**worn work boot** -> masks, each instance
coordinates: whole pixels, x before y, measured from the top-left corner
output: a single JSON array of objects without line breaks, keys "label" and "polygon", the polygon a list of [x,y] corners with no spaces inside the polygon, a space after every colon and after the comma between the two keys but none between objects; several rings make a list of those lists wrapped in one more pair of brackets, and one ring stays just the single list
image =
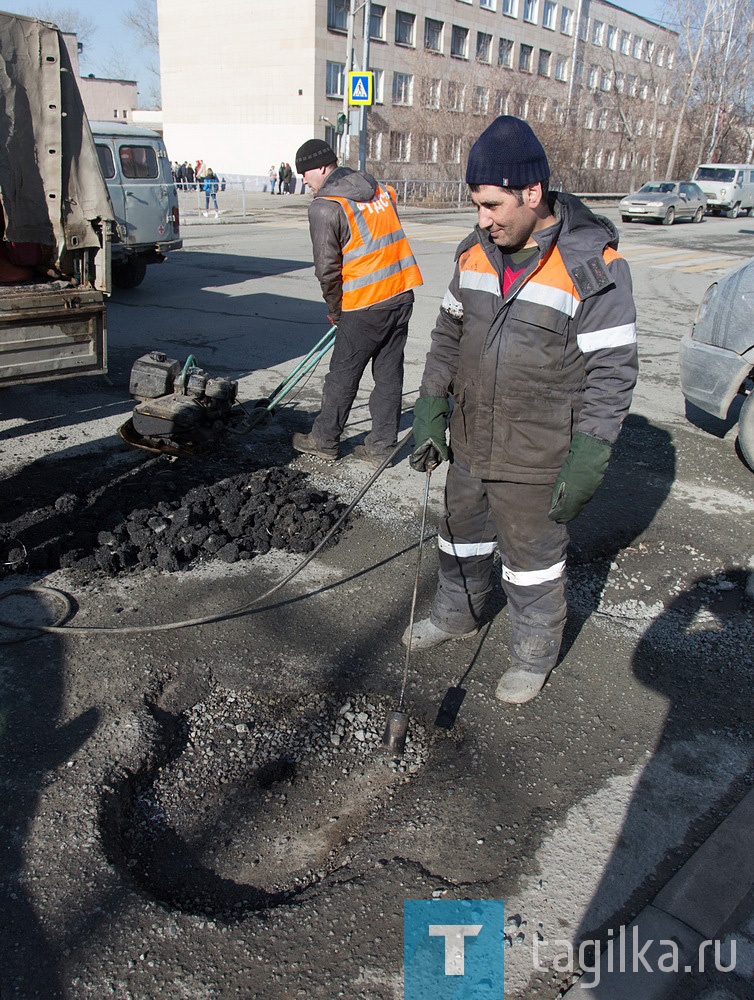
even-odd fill
[{"label": "worn work boot", "polygon": [[[477,635],[477,628],[464,633],[449,633],[439,628],[429,618],[415,623],[411,635],[411,650],[428,650],[448,641],[471,638]],[[404,646],[408,647],[409,641],[409,629],[407,628],[402,636],[401,641]]]},{"label": "worn work boot", "polygon": [[312,439],[312,434],[294,433],[291,440],[291,444],[293,449],[301,453],[319,458],[324,461],[329,462],[333,462],[337,460],[338,456],[338,447],[328,448],[324,447]]},{"label": "worn work boot", "polygon": [[[372,465],[375,469],[379,469],[391,454],[391,450],[383,453],[375,453],[368,450],[364,444],[355,446],[353,453],[354,458],[360,460],[365,461]],[[392,466],[394,462],[390,461],[386,466],[387,469]]]},{"label": "worn work boot", "polygon": [[502,675],[495,692],[495,697],[500,701],[511,704],[523,704],[535,698],[539,693],[548,677],[548,672],[534,671],[521,667],[511,667]]}]

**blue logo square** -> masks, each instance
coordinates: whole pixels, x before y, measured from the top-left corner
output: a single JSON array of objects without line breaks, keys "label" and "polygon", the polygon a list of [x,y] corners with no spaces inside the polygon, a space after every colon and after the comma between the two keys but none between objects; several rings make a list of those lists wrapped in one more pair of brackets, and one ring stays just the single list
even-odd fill
[{"label": "blue logo square", "polygon": [[504,1000],[504,905],[503,900],[405,900],[404,905],[404,1000]]}]

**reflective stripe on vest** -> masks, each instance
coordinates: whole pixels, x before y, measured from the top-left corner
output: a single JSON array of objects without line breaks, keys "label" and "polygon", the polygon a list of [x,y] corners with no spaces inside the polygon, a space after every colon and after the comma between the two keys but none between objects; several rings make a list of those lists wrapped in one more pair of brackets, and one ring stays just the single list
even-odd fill
[{"label": "reflective stripe on vest", "polygon": [[391,188],[383,189],[378,186],[375,197],[367,202],[357,202],[334,195],[319,196],[339,203],[344,211],[350,227],[350,238],[343,251],[342,280],[342,310],[347,311],[360,309],[384,301],[423,283],[419,268],[400,224],[395,207],[395,193]]}]

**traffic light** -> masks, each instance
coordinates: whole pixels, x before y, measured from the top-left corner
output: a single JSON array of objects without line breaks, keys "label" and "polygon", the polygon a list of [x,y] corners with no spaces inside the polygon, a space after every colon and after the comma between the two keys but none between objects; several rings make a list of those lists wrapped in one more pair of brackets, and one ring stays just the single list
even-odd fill
[{"label": "traffic light", "polygon": [[338,134],[343,134],[345,130],[345,126],[347,117],[345,113],[342,112],[337,115],[337,123],[336,130]]}]

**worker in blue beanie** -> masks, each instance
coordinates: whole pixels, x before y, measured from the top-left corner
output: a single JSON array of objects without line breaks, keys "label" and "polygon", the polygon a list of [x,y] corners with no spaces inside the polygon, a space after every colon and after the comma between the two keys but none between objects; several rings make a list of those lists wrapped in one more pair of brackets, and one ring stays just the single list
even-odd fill
[{"label": "worker in blue beanie", "polygon": [[[404,633],[403,643],[418,651],[476,635],[491,583],[495,552],[499,553],[511,627],[509,660],[494,693],[502,702],[521,704],[538,695],[558,659],[567,612],[565,595],[567,523],[578,515],[599,487],[630,402],[637,375],[636,318],[629,267],[617,250],[618,232],[609,220],[595,215],[573,195],[549,193],[550,166],[541,143],[525,120],[501,115],[478,137],[469,154],[465,178],[478,213],[477,227],[457,248],[454,272],[437,318],[414,412],[412,467],[425,473],[448,459],[444,515],[439,524],[439,583],[430,614]],[[453,400],[447,441],[449,398]]]}]

